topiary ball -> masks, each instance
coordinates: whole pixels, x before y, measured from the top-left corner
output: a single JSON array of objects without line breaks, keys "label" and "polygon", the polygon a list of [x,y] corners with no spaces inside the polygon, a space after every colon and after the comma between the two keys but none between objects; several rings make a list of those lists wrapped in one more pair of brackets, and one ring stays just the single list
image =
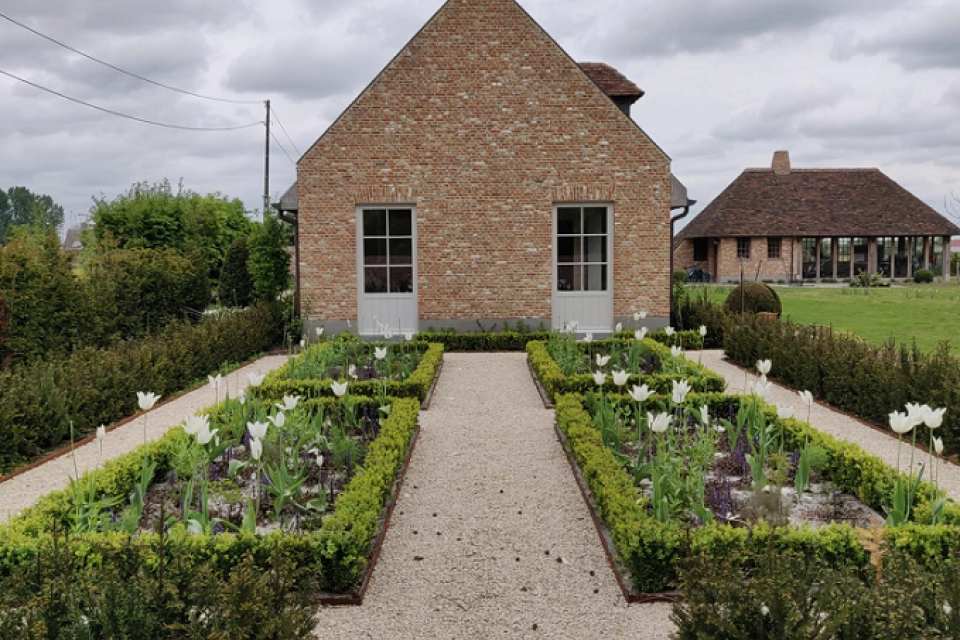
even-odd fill
[{"label": "topiary ball", "polygon": [[934,275],[932,271],[927,269],[920,269],[914,273],[914,283],[932,283],[934,279]]},{"label": "topiary ball", "polygon": [[[724,310],[733,313],[747,312],[752,313],[759,313],[764,312],[780,314],[782,310],[781,301],[776,291],[766,284],[759,282],[743,282],[743,293],[741,297],[741,286],[735,287],[728,296],[724,304]],[[744,306],[741,310],[741,300]]]}]

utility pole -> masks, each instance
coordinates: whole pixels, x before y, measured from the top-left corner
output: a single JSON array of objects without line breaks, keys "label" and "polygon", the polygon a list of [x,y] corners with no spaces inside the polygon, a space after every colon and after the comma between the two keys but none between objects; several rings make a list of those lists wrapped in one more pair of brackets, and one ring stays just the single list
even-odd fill
[{"label": "utility pole", "polygon": [[265,155],[264,178],[263,209],[262,214],[265,219],[269,206],[269,160],[270,138],[270,100],[265,100],[266,113],[265,126]]}]

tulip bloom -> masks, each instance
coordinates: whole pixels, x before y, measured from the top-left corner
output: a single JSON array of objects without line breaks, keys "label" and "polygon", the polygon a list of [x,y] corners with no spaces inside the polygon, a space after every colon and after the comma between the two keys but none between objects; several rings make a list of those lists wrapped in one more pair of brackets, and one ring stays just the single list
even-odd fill
[{"label": "tulip bloom", "polygon": [[643,340],[648,332],[648,330],[645,326],[635,331],[635,338],[638,340]]},{"label": "tulip bloom", "polygon": [[622,329],[622,323],[620,323],[618,322],[615,326],[615,332],[619,333]]},{"label": "tulip bloom", "polygon": [[763,400],[768,399],[772,391],[772,383],[765,380],[762,378],[755,383],[754,392],[757,397]]},{"label": "tulip bloom", "polygon": [[209,430],[209,425],[205,425],[205,427],[198,433],[196,435],[197,442],[201,445],[206,445],[212,440],[214,436],[220,429]]},{"label": "tulip bloom", "polygon": [[812,394],[810,391],[805,390],[798,392],[800,397],[803,404],[809,407],[811,407],[813,403],[813,399]]},{"label": "tulip bloom", "polygon": [[630,397],[637,402],[645,402],[654,393],[647,387],[649,386],[645,384],[641,386],[634,385],[630,391]]},{"label": "tulip bloom", "polygon": [[285,423],[285,415],[282,411],[278,411],[275,416],[267,416],[266,419],[272,423],[278,428],[282,428]]},{"label": "tulip bloom", "polygon": [[261,457],[263,448],[262,443],[259,439],[253,438],[250,441],[250,454],[252,459],[259,461]]},{"label": "tulip bloom", "polygon": [[331,383],[332,390],[337,397],[343,397],[347,390],[348,383],[345,381],[341,383],[335,381]]},{"label": "tulip bloom", "polygon": [[669,326],[665,328],[665,332],[668,337],[674,335],[675,331],[674,327]]},{"label": "tulip bloom", "polygon": [[675,379],[672,383],[672,399],[673,403],[679,405],[683,403],[691,388],[689,382],[685,380],[676,381]]},{"label": "tulip bloom", "polygon": [[300,399],[299,396],[293,395],[284,395],[283,398],[283,404],[277,403],[274,405],[283,411],[291,411],[295,409]]},{"label": "tulip bloom", "polygon": [[325,328],[322,326],[315,328],[315,333],[318,338],[322,336],[324,332]]},{"label": "tulip bloom", "polygon": [[615,371],[612,373],[614,384],[618,386],[622,386],[626,384],[629,378],[629,373],[624,371]]},{"label": "tulip bloom", "polygon": [[137,392],[138,401],[138,405],[141,410],[146,411],[152,409],[155,404],[160,397],[159,395],[152,393]]},{"label": "tulip bloom", "polygon": [[610,360],[611,356],[602,356],[598,353],[596,356],[597,367],[605,367]]},{"label": "tulip bloom", "polygon": [[183,429],[188,435],[195,436],[203,429],[209,429],[209,419],[207,416],[193,415],[187,418],[183,425]]},{"label": "tulip bloom", "polygon": [[588,343],[592,343],[593,337],[592,332],[587,332],[584,338],[584,342]]},{"label": "tulip bloom", "polygon": [[703,405],[700,407],[701,421],[703,425],[710,425],[709,409],[707,405]]},{"label": "tulip bloom", "polygon": [[934,449],[937,455],[942,454],[943,450],[943,442],[941,438],[934,437],[933,440],[934,445]]},{"label": "tulip bloom", "polygon": [[247,422],[247,428],[252,439],[263,440],[267,432],[269,425],[265,422]]},{"label": "tulip bloom", "polygon": [[259,387],[265,379],[266,374],[260,374],[253,372],[247,374],[248,381],[250,386],[255,387]]},{"label": "tulip bloom", "polygon": [[914,424],[907,414],[900,412],[891,412],[889,415],[889,425],[894,432],[900,435],[906,434],[913,428]]},{"label": "tulip bloom", "polygon": [[672,357],[677,358],[681,356],[683,352],[681,347],[677,346],[672,346],[671,349],[671,353]]},{"label": "tulip bloom", "polygon": [[385,347],[379,348],[381,347],[375,347],[375,356],[377,360],[382,360],[386,358],[387,354],[387,348]]},{"label": "tulip bloom", "polygon": [[926,407],[923,419],[925,425],[931,429],[940,427],[942,423],[943,418],[946,408],[933,409],[925,405],[924,406]]},{"label": "tulip bloom", "polygon": [[783,406],[777,405],[777,412],[778,416],[781,420],[785,420],[790,418],[794,415],[794,410],[792,406]]},{"label": "tulip bloom", "polygon": [[707,328],[704,324],[699,327],[699,334],[702,338],[706,336],[707,332]]},{"label": "tulip bloom", "polygon": [[673,418],[674,417],[667,413],[661,413],[656,416],[649,412],[648,413],[648,423],[652,431],[659,433],[665,432],[671,424]]},{"label": "tulip bloom", "polygon": [[599,371],[593,373],[593,377],[595,382],[598,386],[602,386],[604,384],[606,376],[603,372]]},{"label": "tulip bloom", "polygon": [[773,364],[770,359],[758,361],[756,365],[758,370],[760,374],[765,375],[769,373]]},{"label": "tulip bloom", "polygon": [[106,434],[106,430],[104,425],[100,425],[96,431],[96,437],[97,441],[102,443],[104,439]]}]

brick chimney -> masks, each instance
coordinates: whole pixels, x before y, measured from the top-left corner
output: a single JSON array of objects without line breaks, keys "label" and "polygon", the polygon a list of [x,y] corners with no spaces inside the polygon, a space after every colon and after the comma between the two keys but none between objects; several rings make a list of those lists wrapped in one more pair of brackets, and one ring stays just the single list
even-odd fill
[{"label": "brick chimney", "polygon": [[775,151],[772,162],[772,168],[775,175],[789,175],[791,170],[789,154],[788,151]]}]

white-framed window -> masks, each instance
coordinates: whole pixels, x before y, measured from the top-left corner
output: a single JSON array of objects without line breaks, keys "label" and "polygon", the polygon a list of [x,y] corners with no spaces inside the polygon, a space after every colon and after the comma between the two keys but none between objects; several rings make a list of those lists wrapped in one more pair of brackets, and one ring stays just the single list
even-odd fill
[{"label": "white-framed window", "polygon": [[556,291],[561,292],[595,292],[608,291],[610,284],[610,207],[606,205],[564,205],[556,205]]},{"label": "white-framed window", "polygon": [[361,208],[361,221],[362,239],[360,260],[363,271],[363,294],[408,294],[414,292],[414,269],[413,264],[414,248],[413,211],[410,207],[385,208]]}]

